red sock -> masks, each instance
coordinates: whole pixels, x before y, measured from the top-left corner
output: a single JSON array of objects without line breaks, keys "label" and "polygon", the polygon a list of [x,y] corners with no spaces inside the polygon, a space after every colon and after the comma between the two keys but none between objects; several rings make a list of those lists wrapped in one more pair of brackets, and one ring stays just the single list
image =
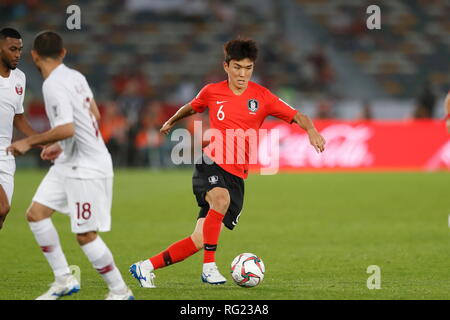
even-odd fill
[{"label": "red sock", "polygon": [[190,236],[186,238],[174,243],[171,245],[164,251],[154,256],[149,259],[153,266],[155,270],[181,261],[196,253],[198,250]]},{"label": "red sock", "polygon": [[204,221],[203,228],[204,253],[204,263],[215,262],[215,255],[218,241],[224,216],[224,215],[214,210],[210,209]]}]

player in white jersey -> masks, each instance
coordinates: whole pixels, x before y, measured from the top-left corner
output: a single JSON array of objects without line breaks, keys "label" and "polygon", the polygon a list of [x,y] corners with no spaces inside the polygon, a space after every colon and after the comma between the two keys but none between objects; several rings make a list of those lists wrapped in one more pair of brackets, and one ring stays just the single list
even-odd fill
[{"label": "player in white jersey", "polygon": [[97,120],[100,116],[91,90],[84,76],[77,71],[64,66],[63,60],[66,53],[60,35],[50,31],[45,31],[38,34],[35,39],[32,52],[33,61],[44,78],[43,90],[46,112],[51,125],[50,130],[13,143],[7,150],[17,155],[24,154],[30,147],[41,144],[45,146],[41,154],[42,159],[54,160],[54,164],[50,169],[38,188],[27,214],[30,227],[37,241],[54,272],[55,280],[50,289],[37,299],[54,299],[77,292],[80,288],[78,280],[71,274],[56,231],[50,218],[55,210],[70,215],[71,229],[75,234],[82,249],[94,267],[101,275],[106,282],[110,291],[106,299],[117,300],[127,300],[134,299],[132,292],[125,283],[115,263],[111,252],[97,233],[109,231],[111,227],[111,218],[110,214],[112,201],[113,170],[111,157],[98,130]]},{"label": "player in white jersey", "polygon": [[6,153],[6,149],[11,143],[14,127],[27,136],[35,134],[35,132],[28,123],[24,115],[23,103],[25,94],[26,78],[24,73],[17,68],[20,59],[23,46],[21,36],[15,29],[9,28],[0,29],[0,230],[10,209],[14,186],[15,161],[13,156]]}]

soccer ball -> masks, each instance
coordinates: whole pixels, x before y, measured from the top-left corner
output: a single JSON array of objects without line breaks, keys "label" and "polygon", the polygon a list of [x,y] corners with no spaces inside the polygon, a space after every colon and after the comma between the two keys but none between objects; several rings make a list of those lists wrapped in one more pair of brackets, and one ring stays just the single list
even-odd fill
[{"label": "soccer ball", "polygon": [[251,253],[242,253],[233,260],[231,264],[231,275],[235,283],[240,286],[245,287],[254,287],[261,283],[264,277],[265,267],[263,261],[257,256]]}]

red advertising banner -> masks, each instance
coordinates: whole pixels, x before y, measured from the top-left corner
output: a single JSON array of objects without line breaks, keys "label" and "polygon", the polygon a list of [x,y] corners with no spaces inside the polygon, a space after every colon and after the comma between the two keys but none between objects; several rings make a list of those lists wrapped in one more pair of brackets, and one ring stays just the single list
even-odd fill
[{"label": "red advertising banner", "polygon": [[436,120],[382,121],[356,121],[314,120],[315,126],[327,141],[325,151],[319,155],[310,144],[307,134],[296,125],[291,125],[277,121],[267,121],[261,129],[276,130],[279,137],[279,150],[274,152],[268,139],[260,139],[258,152],[259,156],[259,164],[251,167],[255,170],[269,166],[276,152],[279,156],[277,163],[280,170],[301,169],[354,169],[383,170],[429,170],[450,169],[450,134],[448,134],[443,121]]}]

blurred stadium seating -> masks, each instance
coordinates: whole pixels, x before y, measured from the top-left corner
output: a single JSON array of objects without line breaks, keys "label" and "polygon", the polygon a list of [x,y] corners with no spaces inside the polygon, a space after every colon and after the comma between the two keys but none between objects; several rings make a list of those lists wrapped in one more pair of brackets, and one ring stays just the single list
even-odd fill
[{"label": "blurred stadium seating", "polygon": [[385,1],[380,5],[382,14],[382,31],[367,32],[366,23],[366,8],[371,4],[377,4],[369,1],[355,1],[347,0],[325,1],[297,0],[302,9],[329,33],[329,39],[336,48],[349,55],[367,75],[373,76],[381,85],[386,93],[393,96],[408,97],[419,91],[422,84],[429,80],[438,88],[442,90],[448,90],[449,78],[449,67],[448,58],[450,54],[450,23],[448,17],[450,10],[450,2],[437,0],[433,1],[416,0],[396,1]]}]

